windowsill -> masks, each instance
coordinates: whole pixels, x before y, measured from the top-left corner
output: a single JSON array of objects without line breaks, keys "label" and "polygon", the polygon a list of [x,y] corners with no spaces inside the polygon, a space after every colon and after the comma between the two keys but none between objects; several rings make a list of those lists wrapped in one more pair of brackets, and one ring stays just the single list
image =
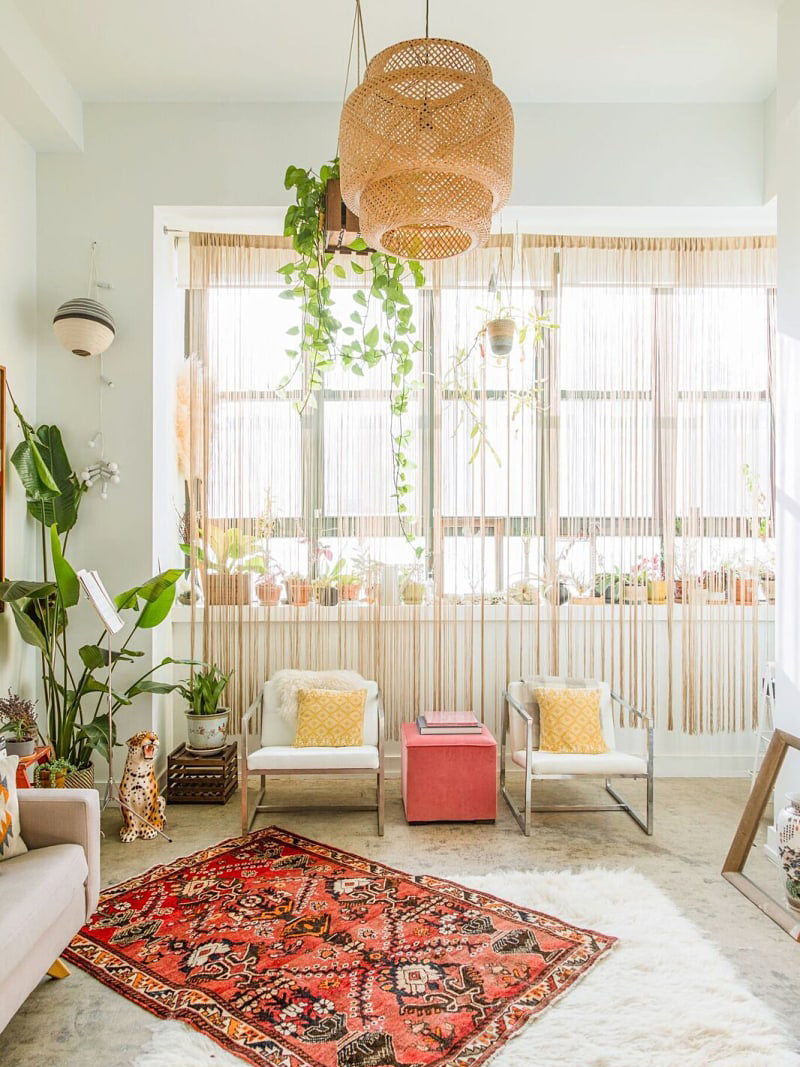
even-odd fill
[{"label": "windowsill", "polygon": [[[253,603],[243,609],[244,620],[249,623],[278,623],[311,622],[318,624],[357,623],[379,616],[381,623],[446,620],[481,621],[499,623],[525,621],[552,621],[555,615],[561,623],[614,621],[636,617],[644,623],[667,623],[669,606],[644,604],[578,604],[570,602],[556,609],[549,605],[457,603],[447,601],[437,604],[379,606],[375,604],[349,601],[330,608],[313,603],[301,608],[284,604],[271,607]],[[717,621],[774,622],[776,605],[761,601],[754,605],[740,605],[733,603],[694,603],[690,605],[674,604],[672,610],[672,620],[679,621],[684,617],[713,619]],[[177,604],[172,611],[172,625],[189,625],[191,621],[191,607]],[[220,606],[218,621],[235,620],[240,610],[237,606]],[[204,619],[204,606],[197,606],[196,622]]]}]

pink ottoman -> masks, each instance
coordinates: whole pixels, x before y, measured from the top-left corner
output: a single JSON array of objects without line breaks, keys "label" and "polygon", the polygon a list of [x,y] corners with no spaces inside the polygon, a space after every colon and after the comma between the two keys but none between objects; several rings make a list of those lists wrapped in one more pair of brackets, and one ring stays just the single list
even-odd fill
[{"label": "pink ottoman", "polygon": [[496,817],[496,772],[497,744],[489,730],[484,725],[480,734],[450,734],[443,736],[421,735],[415,724],[407,723],[402,725],[401,744],[402,795],[407,822],[460,821],[493,821]]}]

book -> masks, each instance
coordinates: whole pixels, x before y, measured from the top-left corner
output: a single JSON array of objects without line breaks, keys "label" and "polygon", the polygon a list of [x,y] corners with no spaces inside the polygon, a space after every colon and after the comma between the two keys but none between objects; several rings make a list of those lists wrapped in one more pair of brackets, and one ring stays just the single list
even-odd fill
[{"label": "book", "polygon": [[443,728],[457,726],[470,726],[479,728],[480,724],[472,711],[441,711],[439,712],[425,712],[420,716],[428,727]]},{"label": "book", "polygon": [[431,726],[426,723],[424,716],[418,716],[417,721],[418,732],[422,735],[434,736],[457,735],[479,735],[482,731],[481,724],[477,722],[447,725]]}]

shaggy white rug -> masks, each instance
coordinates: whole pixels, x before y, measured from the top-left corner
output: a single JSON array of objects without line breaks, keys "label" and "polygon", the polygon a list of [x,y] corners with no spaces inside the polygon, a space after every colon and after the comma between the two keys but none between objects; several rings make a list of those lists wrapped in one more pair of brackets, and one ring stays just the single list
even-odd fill
[{"label": "shaggy white rug", "polygon": [[[492,1067],[681,1067],[800,1067],[800,1057],[792,1051],[792,1040],[768,1007],[747,990],[733,967],[661,891],[637,872],[594,869],[578,873],[509,871],[483,877],[461,876],[451,880],[586,927],[617,936],[620,942],[553,1006],[546,1010],[504,1046],[492,1060]],[[133,1067],[242,1067],[242,1061],[180,1022],[157,1022],[151,1041]]]}]

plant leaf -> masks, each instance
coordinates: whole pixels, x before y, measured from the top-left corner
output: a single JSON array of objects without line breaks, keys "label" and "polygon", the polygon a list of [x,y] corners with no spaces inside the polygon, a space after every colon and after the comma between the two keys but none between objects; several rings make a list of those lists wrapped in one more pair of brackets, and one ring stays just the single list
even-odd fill
[{"label": "plant leaf", "polygon": [[51,525],[50,530],[51,552],[53,565],[59,592],[63,606],[67,608],[75,606],[80,598],[80,583],[74,570],[63,555],[58,532],[56,525]]}]

